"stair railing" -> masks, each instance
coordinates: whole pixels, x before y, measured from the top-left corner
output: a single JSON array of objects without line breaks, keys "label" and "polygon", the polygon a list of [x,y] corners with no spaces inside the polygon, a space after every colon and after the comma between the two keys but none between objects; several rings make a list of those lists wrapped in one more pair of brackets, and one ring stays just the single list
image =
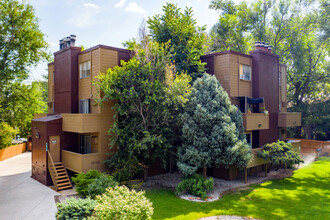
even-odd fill
[{"label": "stair railing", "polygon": [[57,172],[55,168],[55,166],[50,152],[49,150],[47,151],[48,155],[48,167],[52,181],[56,190],[58,189],[57,185],[57,181],[58,177]]}]

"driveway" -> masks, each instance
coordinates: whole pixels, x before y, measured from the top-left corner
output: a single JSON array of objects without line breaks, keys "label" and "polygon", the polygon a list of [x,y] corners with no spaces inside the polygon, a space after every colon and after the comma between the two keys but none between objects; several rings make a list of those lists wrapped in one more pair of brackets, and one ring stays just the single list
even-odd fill
[{"label": "driveway", "polygon": [[55,220],[56,207],[54,199],[54,195],[59,195],[58,193],[31,178],[31,152],[27,152],[17,156],[0,162],[0,220],[7,220]]}]

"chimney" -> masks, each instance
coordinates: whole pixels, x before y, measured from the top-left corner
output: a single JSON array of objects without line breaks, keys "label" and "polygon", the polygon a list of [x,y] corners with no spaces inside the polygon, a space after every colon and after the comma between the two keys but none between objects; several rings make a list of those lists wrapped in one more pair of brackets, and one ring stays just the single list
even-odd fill
[{"label": "chimney", "polygon": [[71,35],[67,37],[62,37],[64,38],[59,41],[60,50],[61,50],[67,47],[74,46],[75,46],[76,36],[77,35]]},{"label": "chimney", "polygon": [[71,35],[73,34],[70,35],[71,41],[71,46],[75,46],[76,36],[77,35]]},{"label": "chimney", "polygon": [[260,41],[256,41],[255,44],[255,49],[257,50],[261,50],[262,49],[261,46],[261,42]]},{"label": "chimney", "polygon": [[264,46],[264,51],[268,51],[268,45],[269,47],[268,43],[265,43]]},{"label": "chimney", "polygon": [[272,46],[270,44],[268,47],[268,52],[272,53]]}]

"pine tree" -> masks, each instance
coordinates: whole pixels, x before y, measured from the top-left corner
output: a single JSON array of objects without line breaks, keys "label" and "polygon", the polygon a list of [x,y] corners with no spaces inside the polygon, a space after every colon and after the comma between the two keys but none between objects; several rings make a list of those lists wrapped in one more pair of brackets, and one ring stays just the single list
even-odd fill
[{"label": "pine tree", "polygon": [[197,79],[194,84],[189,99],[181,116],[182,124],[182,145],[178,150],[178,169],[185,175],[191,175],[197,172],[199,168],[203,168],[203,174],[206,178],[206,168],[215,164],[228,166],[234,164],[241,166],[246,166],[251,159],[251,150],[245,139],[242,117],[238,109],[231,103],[227,93],[223,89],[215,77],[205,73],[202,78]]}]

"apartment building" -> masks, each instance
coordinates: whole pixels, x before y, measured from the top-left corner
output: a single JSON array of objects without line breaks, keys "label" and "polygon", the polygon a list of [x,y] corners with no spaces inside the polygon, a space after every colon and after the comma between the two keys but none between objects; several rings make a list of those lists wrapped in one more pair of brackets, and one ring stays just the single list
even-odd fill
[{"label": "apartment building", "polygon": [[100,93],[93,84],[97,79],[96,76],[101,72],[105,72],[110,68],[120,65],[121,60],[129,60],[131,56],[131,52],[127,50],[101,45],[82,51],[80,47],[74,47],[75,35],[62,40],[59,51],[54,54],[54,62],[48,64],[48,84],[49,88],[48,103],[48,114],[37,115],[32,122],[32,141],[33,145],[32,156],[32,177],[46,185],[51,185],[57,179],[64,179],[57,184],[59,189],[63,189],[69,187],[69,182],[63,180],[68,178],[66,174],[66,169],[77,173],[86,172],[91,169],[106,171],[106,166],[103,161],[110,156],[108,131],[111,125],[114,121],[114,113],[111,107],[114,104],[110,102],[104,104],[103,108],[95,103],[95,99],[100,97]]},{"label": "apartment building", "polygon": [[[114,121],[114,113],[111,107],[114,103],[110,102],[104,104],[103,108],[96,103],[95,99],[99,98],[101,94],[92,83],[99,79],[95,77],[101,72],[119,65],[121,60],[129,60],[132,56],[132,51],[101,45],[82,51],[80,47],[74,46],[76,36],[72,35],[60,41],[60,50],[54,53],[54,62],[48,64],[48,84],[49,88],[48,105],[48,114],[38,114],[32,122],[32,177],[46,185],[54,183],[56,190],[72,187],[65,169],[78,173],[85,172],[91,169],[105,171],[106,167],[103,161],[110,155],[108,130]],[[208,72],[215,75],[230,97],[233,104],[237,105],[243,113],[244,125],[248,141],[253,148],[281,139],[285,138],[287,127],[301,125],[300,113],[286,113],[286,66],[279,64],[279,56],[261,48],[257,48],[248,55],[232,51],[228,51],[206,55],[202,57],[202,61],[207,63]],[[232,175],[226,171],[221,171],[225,176]]]},{"label": "apartment building", "polygon": [[[250,55],[232,51],[227,51],[209,54],[202,57],[202,61],[207,63],[206,67],[209,73],[215,75],[224,89],[228,94],[232,103],[238,107],[243,114],[243,122],[248,143],[255,149],[268,143],[275,142],[278,140],[286,140],[287,127],[301,126],[301,113],[295,112],[287,112],[286,65],[280,64],[278,55],[274,54],[269,46],[261,42],[257,42],[255,51],[250,51]],[[237,168],[233,165],[230,169],[218,168],[214,168],[213,176],[229,179],[235,179],[238,174]],[[258,166],[257,162],[252,166]]]}]

